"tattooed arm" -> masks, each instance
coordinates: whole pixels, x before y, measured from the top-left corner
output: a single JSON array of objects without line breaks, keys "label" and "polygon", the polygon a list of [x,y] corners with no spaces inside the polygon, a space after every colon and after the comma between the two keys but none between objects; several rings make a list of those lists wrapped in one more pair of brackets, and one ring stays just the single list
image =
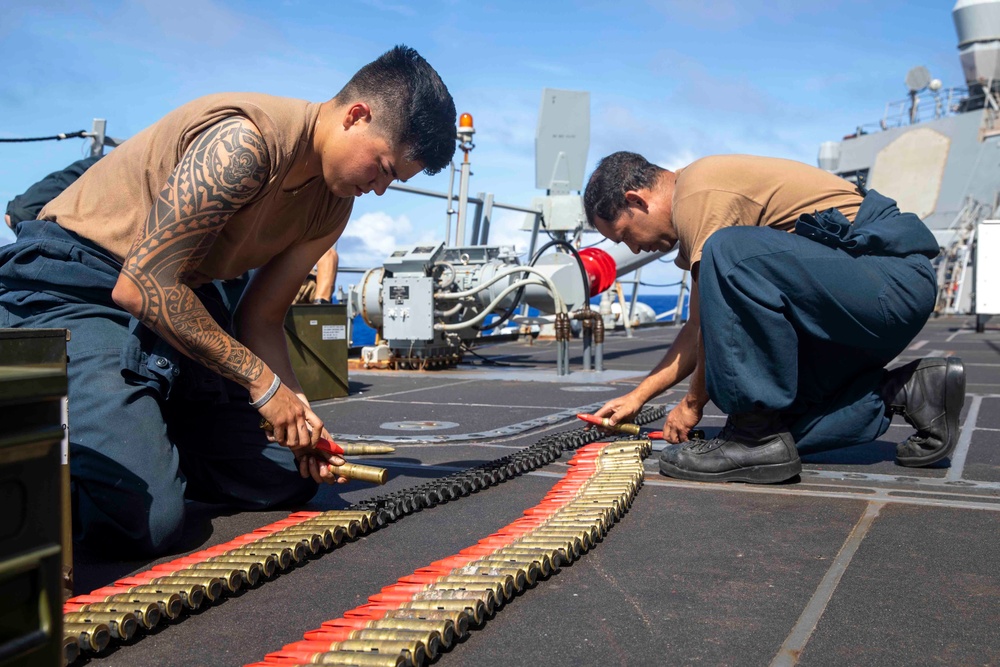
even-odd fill
[{"label": "tattooed arm", "polygon": [[[187,284],[230,217],[260,191],[270,175],[270,157],[258,128],[246,118],[233,116],[203,131],[187,150],[156,199],[144,225],[127,256],[112,295],[115,302],[143,322],[182,353],[248,389],[253,399],[265,394],[275,375],[251,350],[224,332]],[[281,431],[280,443],[293,448],[314,444],[322,429],[322,421],[284,385],[259,411]]]}]

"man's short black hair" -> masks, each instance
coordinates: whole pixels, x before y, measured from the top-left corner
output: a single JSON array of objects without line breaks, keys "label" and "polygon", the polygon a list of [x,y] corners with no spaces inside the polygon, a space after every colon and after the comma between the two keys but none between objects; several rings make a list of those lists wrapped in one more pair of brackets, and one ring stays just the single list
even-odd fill
[{"label": "man's short black hair", "polygon": [[584,195],[584,205],[588,221],[593,225],[595,216],[609,223],[613,223],[629,208],[625,195],[629,190],[651,189],[664,169],[647,161],[643,156],[635,153],[620,151],[603,158],[589,179]]},{"label": "man's short black hair", "polygon": [[359,99],[367,102],[380,112],[381,119],[377,120],[390,141],[406,147],[406,159],[420,162],[428,175],[436,174],[449,164],[456,149],[456,109],[450,93],[438,74],[416,50],[400,44],[360,69],[336,96],[338,102],[346,103]]}]

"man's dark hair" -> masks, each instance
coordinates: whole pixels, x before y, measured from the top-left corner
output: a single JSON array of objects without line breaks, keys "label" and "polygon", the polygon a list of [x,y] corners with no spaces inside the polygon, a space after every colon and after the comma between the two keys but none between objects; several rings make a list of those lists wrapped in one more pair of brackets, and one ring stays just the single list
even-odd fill
[{"label": "man's dark hair", "polygon": [[651,189],[661,173],[666,170],[649,162],[639,154],[624,151],[620,151],[607,156],[600,161],[589,179],[584,195],[584,205],[588,221],[593,225],[595,216],[612,224],[629,208],[625,195],[630,190]]},{"label": "man's dark hair", "polygon": [[359,99],[367,102],[381,112],[380,126],[391,142],[406,147],[406,158],[423,164],[425,174],[434,175],[450,163],[456,149],[456,111],[453,99],[438,74],[416,50],[400,44],[360,69],[336,96],[337,102],[346,103]]}]

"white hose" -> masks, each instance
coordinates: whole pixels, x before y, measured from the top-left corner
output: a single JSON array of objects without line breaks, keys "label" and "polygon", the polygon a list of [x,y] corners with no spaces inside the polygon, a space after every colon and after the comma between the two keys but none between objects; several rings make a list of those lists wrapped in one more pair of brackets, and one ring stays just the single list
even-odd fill
[{"label": "white hose", "polygon": [[[542,284],[542,282],[536,280],[527,279],[513,283],[506,288],[477,316],[469,320],[453,324],[449,324],[439,323],[434,325],[434,329],[438,331],[454,331],[470,327],[480,322],[492,312],[507,295],[523,286],[534,284]],[[561,299],[557,302],[561,303]]]},{"label": "white hose", "polygon": [[531,273],[539,276],[556,298],[557,302],[561,300],[557,293],[554,285],[552,284],[547,275],[533,267],[527,266],[515,266],[501,271],[496,274],[489,280],[475,287],[463,292],[435,293],[434,299],[450,299],[461,298],[473,295],[487,288],[501,279],[513,274],[520,273]]}]

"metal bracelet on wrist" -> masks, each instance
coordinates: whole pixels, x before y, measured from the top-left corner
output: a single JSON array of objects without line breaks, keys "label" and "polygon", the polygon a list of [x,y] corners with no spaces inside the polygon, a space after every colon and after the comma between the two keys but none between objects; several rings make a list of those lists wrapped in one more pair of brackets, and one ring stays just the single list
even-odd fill
[{"label": "metal bracelet on wrist", "polygon": [[263,406],[274,396],[281,384],[279,377],[275,374],[272,383],[266,392],[256,400],[250,401],[249,405],[255,409],[259,409]]}]

